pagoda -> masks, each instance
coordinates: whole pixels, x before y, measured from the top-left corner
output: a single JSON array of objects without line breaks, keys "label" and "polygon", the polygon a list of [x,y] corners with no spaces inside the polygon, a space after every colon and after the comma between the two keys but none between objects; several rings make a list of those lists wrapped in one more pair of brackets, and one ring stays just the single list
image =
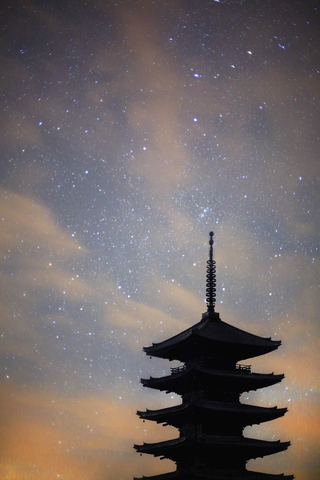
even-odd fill
[{"label": "pagoda", "polygon": [[216,266],[213,257],[213,232],[210,233],[206,291],[207,312],[203,314],[200,322],[180,333],[162,342],[142,349],[150,356],[179,361],[184,365],[171,369],[171,374],[158,378],[140,379],[143,386],[180,395],[182,399],[181,404],[167,408],[155,410],[138,411],[137,415],[142,419],[176,427],[179,431],[179,436],[172,440],[133,446],[140,454],[144,453],[171,460],[176,463],[176,470],[169,473],[141,478],[152,480],[178,479],[183,480],[292,480],[294,475],[270,474],[248,471],[245,466],[249,460],[277,453],[287,449],[291,442],[267,441],[248,438],[243,435],[243,430],[247,426],[273,420],[282,416],[287,412],[287,408],[269,408],[250,405],[240,403],[240,395],[244,392],[263,388],[279,383],[285,375],[253,373],[250,365],[243,365],[238,362],[274,351],[280,346],[282,342],[254,335],[223,322],[215,310],[216,288]]}]

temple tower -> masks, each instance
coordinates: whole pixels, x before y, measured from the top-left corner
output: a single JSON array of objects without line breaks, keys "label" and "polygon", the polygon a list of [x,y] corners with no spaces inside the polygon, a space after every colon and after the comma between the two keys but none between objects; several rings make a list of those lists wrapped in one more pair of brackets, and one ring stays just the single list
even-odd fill
[{"label": "temple tower", "polygon": [[162,342],[143,349],[147,355],[171,360],[178,360],[184,364],[180,367],[171,369],[171,375],[158,378],[141,379],[142,384],[147,387],[180,395],[182,400],[177,406],[155,410],[138,411],[139,418],[177,427],[179,434],[177,438],[162,442],[133,446],[140,453],[145,453],[173,460],[177,467],[175,471],[165,474],[142,478],[152,480],[178,479],[183,480],[234,480],[238,479],[263,480],[292,480],[294,476],[277,475],[248,471],[245,466],[248,460],[277,453],[287,449],[291,442],[266,441],[243,437],[243,431],[246,426],[269,421],[285,415],[287,408],[270,408],[247,405],[240,403],[240,395],[246,391],[255,390],[273,385],[281,381],[285,375],[252,373],[250,365],[243,365],[238,362],[274,351],[280,346],[281,342],[254,335],[223,322],[215,311],[216,283],[215,261],[213,257],[213,232],[210,232],[209,249],[209,258],[207,262],[207,285],[206,292],[207,312],[203,314],[201,321],[184,331]]}]

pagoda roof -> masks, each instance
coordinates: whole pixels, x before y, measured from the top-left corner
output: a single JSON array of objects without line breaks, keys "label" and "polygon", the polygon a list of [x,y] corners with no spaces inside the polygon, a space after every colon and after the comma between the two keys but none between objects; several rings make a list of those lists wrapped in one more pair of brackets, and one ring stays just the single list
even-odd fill
[{"label": "pagoda roof", "polygon": [[187,455],[198,455],[206,457],[213,455],[218,458],[229,458],[229,455],[235,455],[246,460],[262,457],[280,452],[285,450],[290,446],[291,442],[269,441],[259,440],[238,436],[206,435],[201,435],[190,437],[179,437],[171,440],[149,444],[145,443],[142,445],[134,445],[134,448],[140,453],[151,454],[155,456],[163,456],[174,461],[178,461]]},{"label": "pagoda roof", "polygon": [[281,417],[287,412],[287,408],[265,407],[254,406],[240,403],[222,402],[203,400],[196,403],[188,403],[162,409],[154,410],[147,410],[144,412],[137,411],[137,415],[142,419],[155,421],[158,423],[162,423],[166,422],[171,425],[180,426],[186,416],[188,420],[192,413],[205,416],[208,420],[216,417],[220,422],[222,417],[227,417],[229,421],[238,423],[244,426],[249,425],[256,424],[272,420]]},{"label": "pagoda roof", "polygon": [[261,337],[250,333],[233,326],[220,320],[219,314],[214,312],[208,313],[203,314],[202,320],[193,326],[178,334],[160,343],[154,343],[150,346],[143,349],[148,355],[173,360],[188,361],[200,355],[212,355],[212,352],[219,350],[236,361],[265,354],[276,349],[281,345],[281,341],[275,341],[270,338]]},{"label": "pagoda roof", "polygon": [[204,469],[198,472],[194,472],[190,475],[183,473],[185,472],[176,471],[158,475],[150,476],[144,476],[140,478],[134,477],[134,480],[192,480],[239,480],[240,478],[244,480],[293,480],[295,475],[273,474],[263,473],[244,470],[214,470],[216,471]]},{"label": "pagoda roof", "polygon": [[169,392],[173,392],[180,394],[184,393],[186,389],[185,385],[190,383],[191,379],[198,378],[210,383],[214,378],[215,385],[220,384],[232,383],[233,389],[241,393],[245,391],[255,390],[279,383],[284,378],[283,374],[274,375],[273,373],[268,374],[256,373],[250,373],[245,370],[238,369],[230,370],[226,370],[207,368],[197,364],[183,367],[176,372],[164,377],[151,377],[148,379],[141,379],[141,383],[146,387],[162,390]]}]

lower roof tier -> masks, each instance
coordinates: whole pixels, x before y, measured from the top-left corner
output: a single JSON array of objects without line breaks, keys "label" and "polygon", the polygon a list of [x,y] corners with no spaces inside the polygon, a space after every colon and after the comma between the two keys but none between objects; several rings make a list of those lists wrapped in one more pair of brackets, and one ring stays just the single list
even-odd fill
[{"label": "lower roof tier", "polygon": [[145,443],[142,445],[134,445],[134,448],[140,453],[151,454],[155,456],[161,456],[177,462],[182,462],[189,458],[196,456],[206,461],[208,458],[213,463],[218,463],[227,459],[233,459],[246,461],[260,457],[277,453],[285,450],[290,446],[290,442],[270,441],[266,441],[236,436],[208,435],[201,435],[192,437],[181,437],[166,441],[150,444]]},{"label": "lower roof tier", "polygon": [[243,427],[273,420],[282,416],[287,412],[287,408],[282,408],[272,407],[274,408],[254,406],[238,403],[219,402],[202,400],[196,403],[185,403],[175,406],[167,408],[155,410],[147,410],[144,412],[138,411],[137,414],[141,419],[155,421],[158,423],[166,423],[175,427],[180,428],[186,423],[198,423],[202,424],[206,423],[215,424],[226,423],[236,425]]},{"label": "lower roof tier", "polygon": [[227,359],[231,361],[237,362],[241,360],[265,354],[277,349],[281,345],[281,341],[274,341],[269,338],[262,337],[252,334],[221,321],[218,313],[213,312],[211,315],[205,314],[202,320],[196,324],[182,332],[164,341],[143,349],[148,355],[171,360],[178,360],[185,362],[194,360],[203,356],[209,358],[213,356]]},{"label": "lower roof tier", "polygon": [[245,470],[236,471],[238,470],[202,470],[188,474],[182,472],[176,471],[163,474],[145,477],[145,476],[138,478],[134,476],[134,480],[294,480],[294,475],[274,474],[262,473]]},{"label": "lower roof tier", "polygon": [[207,368],[200,366],[194,365],[189,367],[183,368],[176,373],[166,376],[157,378],[151,377],[148,379],[140,379],[143,386],[169,392],[174,392],[182,396],[189,389],[191,384],[198,390],[212,388],[216,389],[220,388],[227,389],[232,389],[233,392],[242,393],[246,391],[261,389],[279,383],[284,377],[283,373],[279,375],[269,374],[251,373],[241,370],[227,370]]}]

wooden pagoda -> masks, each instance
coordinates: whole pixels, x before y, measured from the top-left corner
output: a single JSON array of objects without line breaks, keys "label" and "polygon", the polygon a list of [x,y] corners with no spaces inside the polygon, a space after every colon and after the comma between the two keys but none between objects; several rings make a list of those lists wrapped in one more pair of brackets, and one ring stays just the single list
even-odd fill
[{"label": "wooden pagoda", "polygon": [[142,478],[152,480],[178,479],[183,480],[234,480],[238,479],[259,480],[292,480],[294,475],[286,476],[254,472],[246,470],[246,462],[251,459],[277,453],[287,449],[291,442],[266,441],[243,437],[243,431],[246,426],[270,421],[286,414],[287,408],[268,408],[248,405],[240,403],[240,395],[246,391],[255,390],[273,385],[281,381],[285,375],[263,374],[251,372],[251,367],[237,362],[275,351],[282,342],[254,335],[223,322],[215,311],[216,281],[215,262],[213,258],[213,232],[210,232],[209,257],[207,264],[207,289],[206,294],[207,312],[202,315],[202,320],[193,326],[173,337],[144,349],[147,355],[182,362],[183,366],[171,369],[171,375],[158,378],[141,379],[143,386],[167,392],[174,392],[182,397],[182,403],[176,406],[155,410],[137,411],[141,419],[173,426],[180,430],[178,438],[161,442],[133,446],[139,452],[173,460],[177,467],[174,472]]}]

